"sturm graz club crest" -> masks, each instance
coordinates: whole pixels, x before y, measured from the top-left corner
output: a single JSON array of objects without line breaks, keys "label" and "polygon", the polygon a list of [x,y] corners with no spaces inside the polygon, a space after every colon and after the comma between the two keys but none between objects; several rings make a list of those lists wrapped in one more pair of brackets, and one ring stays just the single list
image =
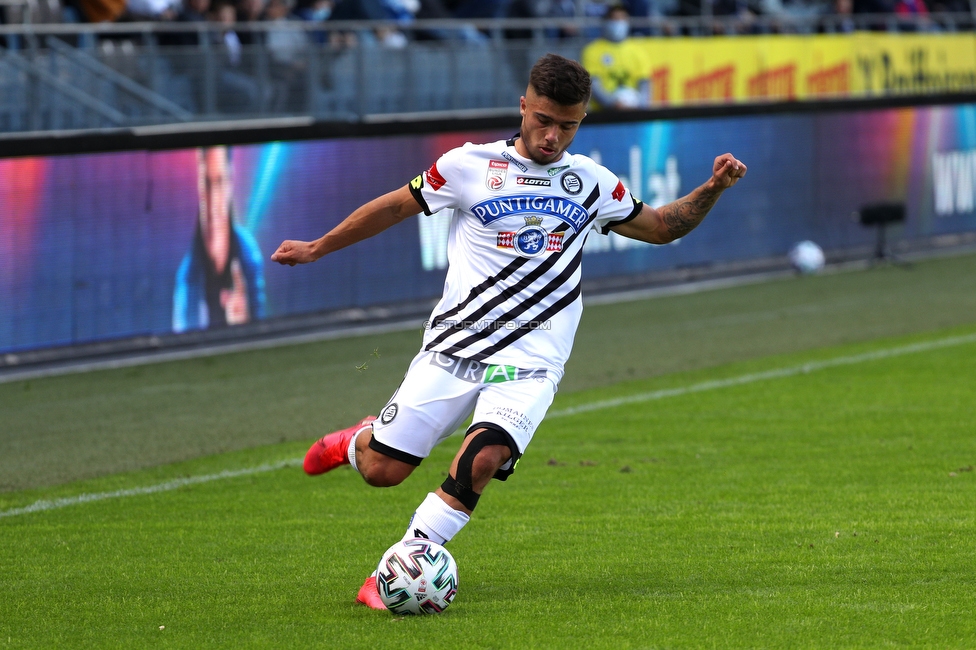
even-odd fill
[{"label": "sturm graz club crest", "polygon": [[574,172],[567,172],[562,175],[560,180],[562,188],[570,195],[578,195],[582,190],[582,179]]},{"label": "sturm graz club crest", "polygon": [[380,422],[385,425],[393,421],[396,416],[398,412],[398,405],[395,403],[391,403],[385,408],[381,414]]},{"label": "sturm graz club crest", "polygon": [[548,242],[548,233],[542,226],[542,218],[535,216],[525,217],[526,225],[515,233],[512,244],[514,249],[521,255],[525,257],[536,257],[542,254],[546,251]]}]

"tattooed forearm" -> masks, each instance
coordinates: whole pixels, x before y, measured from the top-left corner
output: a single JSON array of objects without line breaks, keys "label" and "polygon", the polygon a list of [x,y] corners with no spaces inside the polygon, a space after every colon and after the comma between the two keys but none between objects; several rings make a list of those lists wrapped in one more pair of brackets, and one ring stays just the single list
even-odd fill
[{"label": "tattooed forearm", "polygon": [[721,192],[701,185],[696,191],[684,198],[669,204],[661,208],[662,217],[669,233],[674,239],[683,237],[697,227],[717,201]]}]

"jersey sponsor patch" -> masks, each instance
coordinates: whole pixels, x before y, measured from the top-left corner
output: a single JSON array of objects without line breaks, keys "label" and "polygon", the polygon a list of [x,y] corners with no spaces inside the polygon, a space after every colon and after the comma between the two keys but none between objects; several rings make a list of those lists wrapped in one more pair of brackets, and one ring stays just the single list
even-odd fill
[{"label": "jersey sponsor patch", "polygon": [[528,167],[519,161],[506,151],[503,151],[501,155],[507,160],[513,164],[524,173],[528,171]]},{"label": "jersey sponsor patch", "polygon": [[516,177],[516,184],[519,185],[542,187],[551,187],[551,179],[547,178],[532,177],[520,175]]},{"label": "jersey sponsor patch", "polygon": [[491,198],[471,206],[469,210],[486,225],[498,219],[511,216],[529,214],[537,216],[550,216],[566,223],[576,231],[586,223],[589,215],[586,209],[581,205],[569,199],[561,197],[530,195],[514,195],[500,198]]},{"label": "jersey sponsor patch", "polygon": [[427,183],[435,192],[445,185],[447,181],[443,177],[438,170],[435,162],[424,174]]},{"label": "jersey sponsor patch", "polygon": [[622,182],[618,180],[618,183],[615,188],[612,192],[612,196],[617,202],[622,201],[626,193],[626,190]]},{"label": "jersey sponsor patch", "polygon": [[496,239],[498,248],[513,249],[524,257],[535,257],[547,252],[558,252],[562,250],[564,232],[548,233],[543,228],[536,226],[527,226],[516,232],[499,232]]},{"label": "jersey sponsor patch", "polygon": [[430,364],[439,368],[459,379],[471,383],[500,383],[528,379],[544,380],[548,372],[544,369],[524,369],[509,365],[486,364],[475,360],[463,359],[437,352],[431,355]]},{"label": "jersey sponsor patch", "polygon": [[557,167],[551,168],[547,171],[549,177],[554,177],[565,170],[569,169],[570,165],[565,165]]},{"label": "jersey sponsor patch", "polygon": [[486,186],[489,190],[496,191],[501,189],[504,185],[507,178],[508,162],[494,160],[490,160],[488,166],[486,178]]}]

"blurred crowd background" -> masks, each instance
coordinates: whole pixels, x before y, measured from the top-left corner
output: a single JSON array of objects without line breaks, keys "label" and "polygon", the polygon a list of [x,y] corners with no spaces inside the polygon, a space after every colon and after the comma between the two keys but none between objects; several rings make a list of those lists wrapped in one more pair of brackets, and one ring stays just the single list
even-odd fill
[{"label": "blurred crowd background", "polygon": [[[732,28],[716,23],[717,32],[726,33],[730,28],[738,33],[791,32],[824,28],[811,25],[810,18],[861,15],[907,17],[971,13],[970,0],[543,0],[0,0],[0,23],[98,23],[109,22],[220,23],[225,29],[240,24],[288,21],[333,24],[337,21],[378,21],[376,29],[328,33],[328,38],[338,45],[352,45],[363,39],[386,47],[402,48],[412,39],[427,40],[454,38],[477,42],[491,37],[485,30],[474,27],[411,29],[413,22],[435,20],[550,19],[555,25],[543,31],[546,38],[599,37],[602,30],[591,24],[581,26],[570,22],[579,19],[601,19],[617,8],[640,25],[631,30],[634,35],[673,35],[689,31],[681,26],[680,19],[699,17],[728,17],[737,19]],[[938,22],[904,21],[898,27],[905,30],[939,29]],[[533,38],[532,29],[505,28],[503,37],[511,39]],[[851,32],[860,26],[853,21],[829,29]],[[238,36],[243,45],[259,38],[246,31]],[[872,28],[886,28],[899,23],[873,22]],[[175,38],[167,44],[186,44],[183,38]]]}]

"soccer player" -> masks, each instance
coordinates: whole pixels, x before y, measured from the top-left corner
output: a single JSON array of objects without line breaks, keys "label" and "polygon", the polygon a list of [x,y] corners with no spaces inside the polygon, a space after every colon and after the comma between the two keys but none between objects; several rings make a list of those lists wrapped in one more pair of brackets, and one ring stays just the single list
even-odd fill
[{"label": "soccer player", "polygon": [[[746,166],[728,153],[715,158],[710,179],[683,198],[655,210],[633,197],[614,174],[585,156],[566,153],[584,117],[591,90],[590,74],[576,62],[550,53],[533,65],[525,95],[520,99],[521,129],[511,140],[453,148],[405,186],[366,203],[316,241],[284,241],[270,259],[288,265],[306,263],[377,234],[395,224],[421,212],[427,215],[453,208],[449,242],[449,266],[443,296],[427,322],[421,351],[413,360],[400,387],[376,418],[368,417],[348,429],[330,433],[310,447],[303,468],[313,476],[350,462],[370,486],[397,486],[473,412],[473,421],[450,467],[448,478],[417,507],[403,539],[423,537],[442,544],[452,539],[468,521],[490,479],[508,479],[551,404],[567,360],[582,310],[580,265],[585,237],[609,232],[660,245],[685,236],[700,223],[724,191],[746,174]],[[371,576],[361,589],[356,600],[376,609],[384,609]]]}]

